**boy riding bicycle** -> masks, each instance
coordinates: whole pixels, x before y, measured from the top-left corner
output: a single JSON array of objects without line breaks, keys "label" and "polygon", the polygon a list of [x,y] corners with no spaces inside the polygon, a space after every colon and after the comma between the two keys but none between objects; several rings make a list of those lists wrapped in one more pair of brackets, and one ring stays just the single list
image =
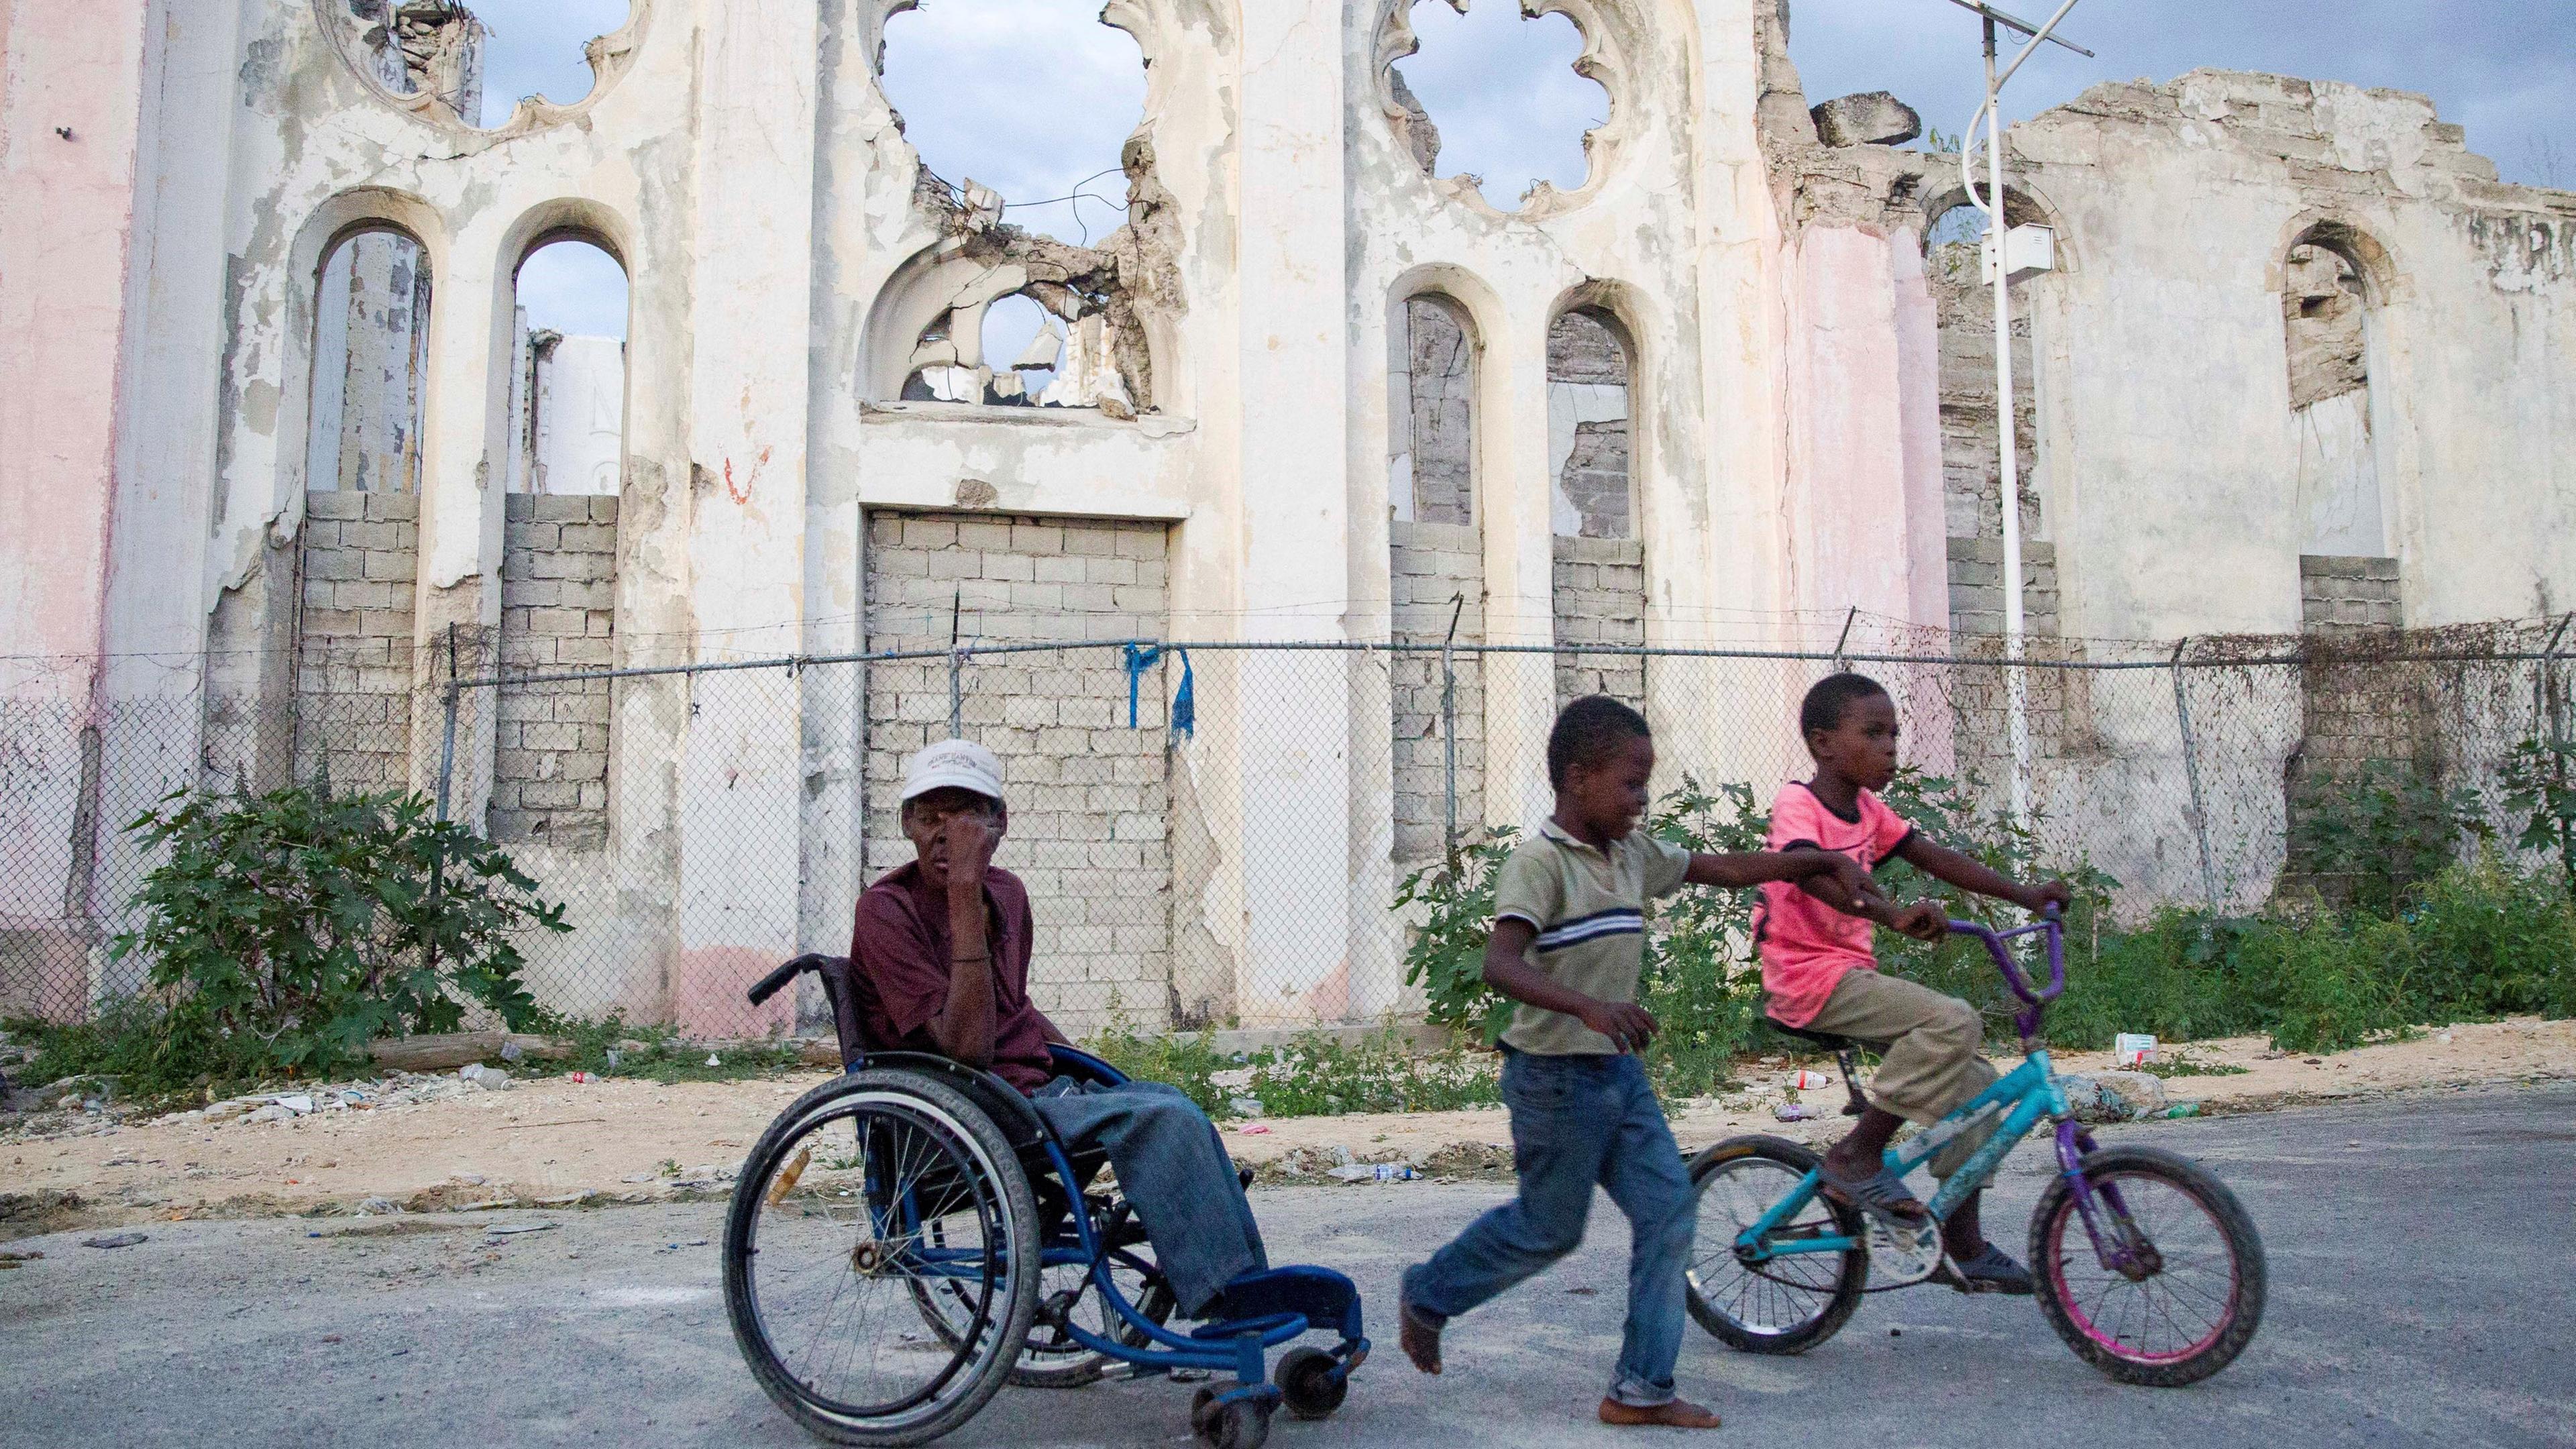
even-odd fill
[{"label": "boy riding bicycle", "polygon": [[[1782,1025],[1872,1043],[1883,1052],[1866,1111],[1851,1132],[1823,1155],[1822,1175],[1828,1188],[1892,1224],[1919,1228],[1929,1212],[1884,1162],[1884,1150],[1903,1120],[1934,1123],[1994,1083],[1999,1073],[1980,1054],[1983,1018],[1971,1004],[1876,970],[1871,922],[1928,941],[1946,934],[1946,914],[1930,901],[1899,908],[1881,898],[1852,899],[1833,876],[1765,885],[1754,923],[1770,1017]],[[1959,889],[2010,901],[2033,913],[2072,898],[2063,880],[2027,887],[1922,836],[1876,796],[1895,777],[1899,728],[1894,701],[1879,682],[1846,671],[1821,680],[1803,699],[1799,727],[1817,767],[1812,781],[1785,785],[1773,804],[1768,849],[1824,851],[1847,856],[1865,871],[1896,858]],[[1981,1191],[1965,1197],[1942,1225],[1943,1248],[1957,1270],[1948,1279],[1961,1291],[2030,1294],[2029,1270],[1984,1238],[1979,1219]],[[1945,1146],[1930,1164],[1935,1177],[1947,1178],[1990,1134],[1992,1123]]]}]

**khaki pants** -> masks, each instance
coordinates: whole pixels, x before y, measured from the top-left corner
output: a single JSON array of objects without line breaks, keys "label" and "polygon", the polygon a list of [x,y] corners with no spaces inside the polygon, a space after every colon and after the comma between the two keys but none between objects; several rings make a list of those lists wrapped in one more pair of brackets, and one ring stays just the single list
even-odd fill
[{"label": "khaki pants", "polygon": [[[1998,1080],[1998,1069],[1978,1055],[1984,1024],[1977,1010],[1964,1001],[1868,968],[1846,973],[1808,1028],[1877,1045],[1883,1062],[1869,1090],[1874,1105],[1923,1125],[1936,1122]],[[1929,1164],[1935,1177],[1946,1178],[1993,1133],[1994,1121],[1945,1145]]]}]

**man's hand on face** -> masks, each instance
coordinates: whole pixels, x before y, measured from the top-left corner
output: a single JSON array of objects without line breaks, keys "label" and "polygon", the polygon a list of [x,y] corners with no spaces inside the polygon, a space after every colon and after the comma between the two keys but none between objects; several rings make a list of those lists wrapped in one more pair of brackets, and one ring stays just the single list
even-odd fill
[{"label": "man's hand on face", "polygon": [[950,889],[980,891],[988,869],[1002,837],[998,822],[986,812],[962,810],[949,816],[943,825],[946,840]]}]

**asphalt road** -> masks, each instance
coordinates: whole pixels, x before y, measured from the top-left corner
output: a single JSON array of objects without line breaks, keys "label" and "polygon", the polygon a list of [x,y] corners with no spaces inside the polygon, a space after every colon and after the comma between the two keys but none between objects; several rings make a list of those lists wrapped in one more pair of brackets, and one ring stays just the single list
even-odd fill
[{"label": "asphalt road", "polygon": [[[1684,1390],[1719,1406],[1729,1423],[1708,1441],[1798,1445],[2161,1443],[2200,1445],[2575,1445],[2576,1087],[2417,1095],[2358,1106],[2133,1128],[2120,1133],[2197,1156],[2238,1190],[2264,1233],[2272,1273],[2263,1331],[2230,1370],[2190,1390],[2131,1389],[2106,1381],[2066,1352],[2027,1300],[1969,1299],[1929,1286],[1872,1298],[1840,1337],[1799,1359],[1737,1356],[1693,1328],[1680,1369]],[[102,1251],[69,1234],[0,1245],[47,1256],[0,1276],[0,1445],[795,1445],[809,1442],[762,1398],[736,1355],[719,1296],[717,1205],[562,1213],[158,1225],[143,1245]],[[1427,1380],[1402,1363],[1388,1332],[1396,1272],[1508,1189],[1413,1183],[1258,1193],[1274,1256],[1341,1266],[1362,1282],[1383,1345],[1332,1422],[1278,1422],[1272,1446],[1664,1443],[1672,1431],[1604,1430],[1590,1416],[1617,1346],[1626,1228],[1604,1199],[1580,1254],[1451,1329],[1448,1374]],[[948,1445],[1182,1445],[1187,1387],[1152,1379],[1055,1392],[1010,1388]],[[2017,1247],[2047,1161],[2029,1146],[2008,1165],[1987,1221]],[[487,1229],[528,1221],[559,1224],[487,1245]]]}]

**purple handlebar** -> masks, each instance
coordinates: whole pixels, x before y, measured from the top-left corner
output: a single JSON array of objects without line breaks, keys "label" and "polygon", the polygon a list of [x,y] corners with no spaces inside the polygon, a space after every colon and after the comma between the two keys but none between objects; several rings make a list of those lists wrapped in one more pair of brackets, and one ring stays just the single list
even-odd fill
[{"label": "purple handlebar", "polygon": [[[2016,1017],[2016,1025],[2025,1041],[2036,1035],[2044,1005],[2060,997],[2066,984],[2063,948],[2063,924],[2056,905],[2045,908],[2041,921],[2000,933],[1974,921],[1952,919],[1948,924],[1951,933],[1978,937],[1996,961],[2014,995],[2025,1004]],[[2045,990],[2035,990],[2017,965],[2006,943],[2033,933],[2045,933],[2051,980]]]}]

